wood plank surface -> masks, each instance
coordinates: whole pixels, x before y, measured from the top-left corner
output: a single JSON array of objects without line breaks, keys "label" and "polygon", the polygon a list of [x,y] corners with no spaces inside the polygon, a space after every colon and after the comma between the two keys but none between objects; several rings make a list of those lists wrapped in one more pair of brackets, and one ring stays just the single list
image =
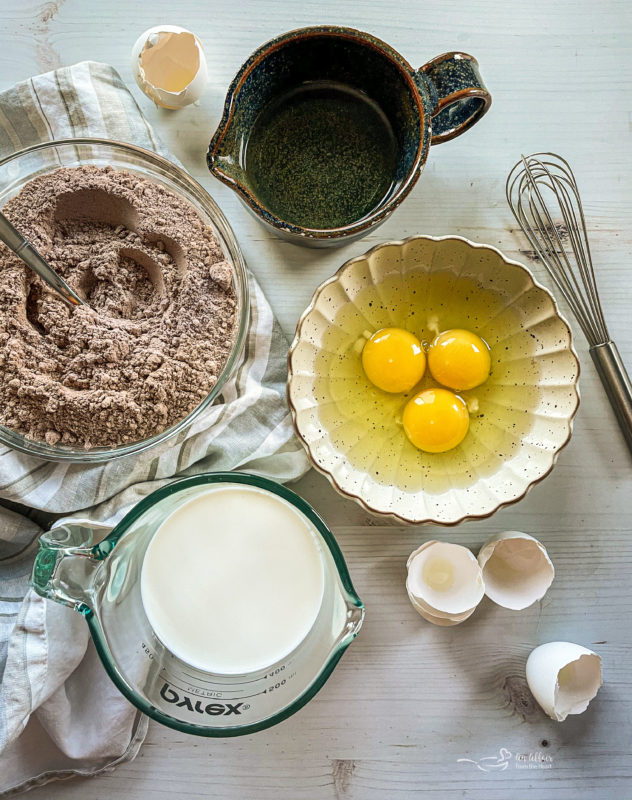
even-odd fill
[{"label": "wood plank surface", "polygon": [[[532,0],[528,3],[511,0],[387,0],[321,1],[265,0],[179,0],[19,3],[0,0],[0,89],[40,71],[90,58],[115,65],[165,142],[222,207],[288,335],[317,284],[352,257],[380,242],[419,233],[460,235],[499,247],[510,257],[529,262],[504,199],[507,172],[523,152],[551,149],[565,155],[575,168],[584,199],[604,309],[624,360],[632,366],[632,38],[632,7],[628,0]],[[317,698],[291,719],[258,735],[228,740],[203,740],[153,725],[138,759],[103,777],[48,785],[29,794],[35,800],[141,800],[223,798],[238,800],[374,800],[423,796],[436,798],[574,800],[632,798],[632,589],[632,463],[588,356],[586,344],[573,321],[582,367],[582,403],[572,440],[552,474],[520,503],[487,520],[450,529],[389,526],[336,494],[324,478],[312,472],[294,487],[324,515],[340,542],[368,616],[361,633]],[[443,51],[459,49],[476,55],[494,100],[490,114],[466,135],[432,151],[421,181],[389,222],[363,240],[334,251],[310,251],[273,238],[247,214],[233,193],[208,175],[203,157],[219,118],[227,85],[242,62],[256,46],[283,30],[323,22],[353,25],[382,37],[416,66]],[[543,602],[521,613],[506,611],[486,599],[471,619],[457,628],[441,629],[427,624],[411,609],[404,587],[406,557],[430,536],[478,547],[493,531],[523,529],[544,541],[556,567],[556,580]],[[129,64],[131,47],[139,32],[162,21],[190,27],[205,44],[211,83],[200,105],[175,113],[157,109],[134,86]],[[605,684],[586,713],[558,725],[545,717],[525,689],[524,662],[534,645],[555,639],[576,640],[603,655]],[[513,754],[508,770],[487,773],[457,759],[495,756],[503,746]],[[538,278],[548,283],[539,266],[531,264]]]}]

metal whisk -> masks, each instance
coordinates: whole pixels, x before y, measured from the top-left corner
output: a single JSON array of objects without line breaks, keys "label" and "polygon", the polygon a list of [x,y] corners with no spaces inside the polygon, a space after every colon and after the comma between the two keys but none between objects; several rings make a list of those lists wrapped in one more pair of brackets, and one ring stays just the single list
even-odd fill
[{"label": "metal whisk", "polygon": [[537,153],[522,157],[509,174],[506,186],[506,195],[510,208],[538,258],[544,265],[553,281],[566,300],[587,338],[592,358],[631,452],[632,448],[632,384],[614,343],[610,338],[599,298],[582,205],[575,177],[567,161],[554,153]]}]

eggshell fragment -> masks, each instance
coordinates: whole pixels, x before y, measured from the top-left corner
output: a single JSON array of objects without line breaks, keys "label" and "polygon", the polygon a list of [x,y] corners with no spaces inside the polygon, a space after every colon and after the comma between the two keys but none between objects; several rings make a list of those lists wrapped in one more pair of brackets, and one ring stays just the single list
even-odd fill
[{"label": "eggshell fragment", "polygon": [[411,603],[421,616],[434,624],[445,625],[453,625],[462,622],[471,615],[484,595],[484,587],[481,570],[476,559],[468,549],[459,545],[431,540],[420,547],[411,554],[407,562],[408,572],[406,586]]},{"label": "eggshell fragment", "polygon": [[555,573],[554,567],[544,546],[533,537],[528,534],[516,531],[507,531],[490,538],[478,553],[478,561],[482,570],[486,594],[491,600],[508,609],[519,610],[526,608],[543,597],[553,581]]},{"label": "eggshell fragment", "polygon": [[526,677],[529,687],[537,702],[551,719],[562,722],[570,714],[578,714],[584,712],[602,684],[601,656],[582,646],[568,642],[550,642],[534,649],[527,660],[526,667]]},{"label": "eggshell fragment", "polygon": [[469,618],[474,611],[476,607],[473,608],[461,615],[445,616],[438,616],[430,612],[426,606],[420,603],[409,592],[409,599],[414,609],[426,620],[436,625],[443,626],[452,626],[457,625]]},{"label": "eggshell fragment", "polygon": [[198,100],[202,95],[208,79],[206,59],[201,43],[193,33],[182,27],[170,25],[159,25],[146,30],[137,40],[132,50],[132,71],[139,88],[158,105],[168,109],[179,109]]}]

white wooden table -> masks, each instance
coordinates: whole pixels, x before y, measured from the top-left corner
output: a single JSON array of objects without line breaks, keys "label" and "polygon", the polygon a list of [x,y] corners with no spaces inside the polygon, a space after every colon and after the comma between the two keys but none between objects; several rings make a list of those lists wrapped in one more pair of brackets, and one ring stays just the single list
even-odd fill
[{"label": "white wooden table", "polygon": [[[176,155],[217,200],[234,227],[249,264],[262,283],[288,335],[316,285],[345,261],[380,241],[421,233],[458,234],[496,246],[519,260],[521,243],[503,196],[506,174],[520,153],[549,148],[565,155],[575,167],[584,197],[604,308],[624,359],[632,366],[632,48],[632,8],[627,0],[529,0],[482,0],[466,3],[455,0],[359,0],[355,2],[275,0],[174,0],[34,3],[0,0],[0,89],[38,72],[89,58],[112,63],[131,86],[129,52],[138,33],[159,22],[177,23],[195,30],[205,44],[211,83],[201,105],[176,113],[158,110],[133,86],[139,104]],[[416,797],[497,799],[514,798],[632,798],[631,572],[632,568],[632,464],[588,356],[584,340],[574,324],[582,365],[582,403],[572,440],[551,476],[523,501],[485,521],[447,530],[428,527],[403,528],[386,525],[335,494],[324,479],[312,472],[294,487],[324,515],[340,542],[367,613],[364,629],[318,697],[289,721],[254,736],[220,741],[189,737],[153,724],[138,759],[106,776],[51,785],[32,792],[33,800],[132,800],[168,798],[259,800],[383,799]],[[415,66],[446,50],[460,49],[476,55],[495,102],[488,116],[467,135],[432,151],[422,179],[399,211],[376,233],[341,250],[309,251],[270,237],[242,208],[235,195],[208,175],[204,159],[207,143],[218,122],[227,84],[253,48],[281,31],[317,22],[342,23],[368,30],[392,44]],[[441,630],[424,622],[409,605],[404,587],[406,556],[429,536],[478,547],[491,532],[514,528],[525,530],[545,541],[558,572],[545,601],[521,613],[506,611],[486,600],[467,624]],[[605,684],[586,713],[558,725],[544,717],[524,687],[524,662],[534,645],[564,638],[594,648],[603,655]],[[487,773],[457,759],[496,756],[502,747],[513,753],[507,770]]]}]

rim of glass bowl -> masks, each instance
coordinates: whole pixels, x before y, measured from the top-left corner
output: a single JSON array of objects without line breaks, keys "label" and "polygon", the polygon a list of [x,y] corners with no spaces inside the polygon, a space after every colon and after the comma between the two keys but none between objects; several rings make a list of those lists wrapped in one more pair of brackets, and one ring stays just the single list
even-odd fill
[{"label": "rim of glass bowl", "polygon": [[[338,662],[359,631],[359,626],[352,631],[346,629],[334,643],[327,658],[310,684],[289,704],[259,722],[217,729],[185,722],[170,716],[149,703],[129,684],[112,658],[97,614],[86,604],[76,609],[85,616],[98,654],[110,678],[122,694],[134,705],[149,717],[166,726],[185,733],[216,738],[232,737],[254,733],[273,726],[293,715],[318,693],[327,681]],[[148,509],[166,497],[190,487],[207,484],[227,483],[251,485],[263,489],[284,499],[300,511],[314,526],[323,539],[332,556],[347,603],[354,606],[362,612],[361,626],[364,614],[364,605],[355,590],[344,556],[334,535],[317,511],[303,498],[284,485],[266,477],[240,472],[213,472],[177,479],[151,493],[137,503],[113,529],[107,537],[93,548],[93,552],[100,561],[111,554],[119,540]]]},{"label": "rim of glass bowl", "polygon": [[[60,139],[36,144],[22,149],[0,160],[0,168],[6,167],[10,163],[34,152],[68,147],[89,146],[122,153],[137,158],[142,171],[142,166],[153,167],[158,171],[165,172],[181,191],[185,199],[209,218],[225,254],[231,260],[234,270],[234,281],[238,310],[238,324],[234,336],[233,347],[219,375],[216,383],[206,398],[184,418],[166,430],[145,439],[111,448],[101,447],[85,450],[64,446],[52,446],[40,441],[32,441],[0,424],[0,442],[14,449],[30,455],[57,462],[92,463],[103,462],[142,452],[172,437],[186,428],[208,408],[212,405],[240,362],[249,325],[249,291],[245,261],[234,233],[222,211],[205,189],[182,168],[161,155],[133,144],[101,138],[80,137]],[[32,175],[30,179],[65,166],[60,164],[51,169],[47,168]],[[159,180],[159,176],[150,173],[146,178]],[[81,156],[77,155],[77,162],[81,164]],[[130,172],[135,168],[129,165]]]}]

